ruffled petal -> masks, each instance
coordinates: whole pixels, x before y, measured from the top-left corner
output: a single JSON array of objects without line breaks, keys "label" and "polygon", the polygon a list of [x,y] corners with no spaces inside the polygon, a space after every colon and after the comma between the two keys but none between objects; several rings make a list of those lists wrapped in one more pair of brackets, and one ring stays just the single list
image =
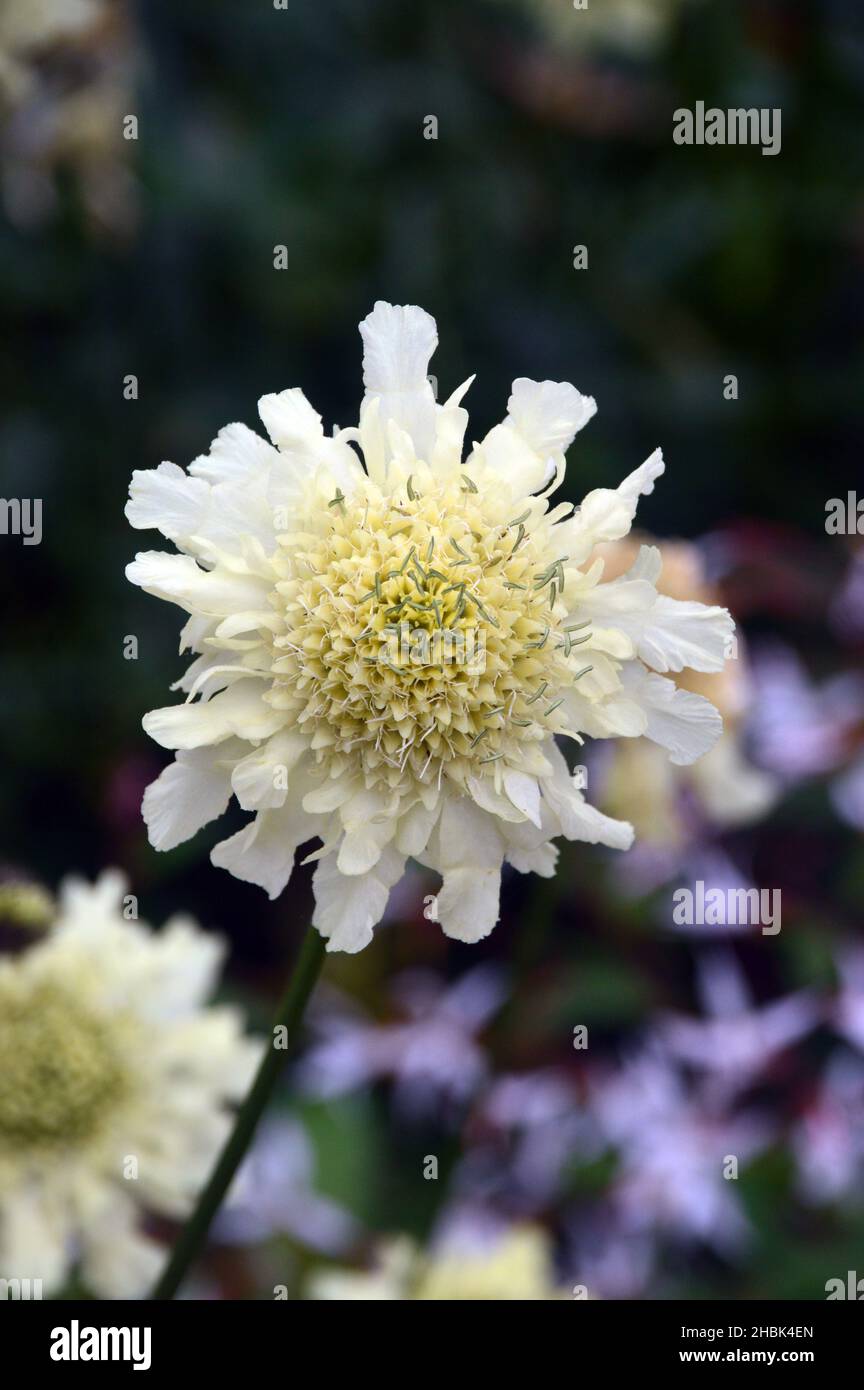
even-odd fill
[{"label": "ruffled petal", "polygon": [[266,475],[272,469],[279,466],[279,455],[272,445],[242,423],[233,423],[222,428],[211,445],[209,453],[196,458],[189,467],[190,474],[216,484],[228,482],[245,485],[257,477]]},{"label": "ruffled petal", "polygon": [[208,700],[161,708],[148,713],[142,721],[143,729],[164,748],[188,750],[222,742],[233,735],[243,739],[261,740],[275,733],[284,722],[284,715],[263,700],[266,688],[258,678],[249,678],[237,682]]},{"label": "ruffled petal", "polygon": [[588,557],[595,546],[601,542],[619,539],[628,534],[637,510],[640,497],[652,493],[656,479],[664,472],[665,466],[661,450],[657,449],[646,461],[623,481],[617,489],[597,489],[587,494],[576,514],[556,529],[573,564],[581,564]]},{"label": "ruffled petal", "polygon": [[544,458],[566,452],[576,435],[596,413],[597,407],[594,398],[581,394],[571,383],[547,381],[538,382],[525,378],[518,378],[513,382],[512,393],[508,401],[508,418],[513,428],[537,455]]},{"label": "ruffled petal", "polygon": [[430,462],[435,442],[436,407],[433,389],[427,377],[429,362],[438,342],[435,320],[424,310],[415,306],[395,306],[383,301],[377,301],[372,312],[359,326],[364,345],[363,376],[366,393],[363,404],[367,408],[377,401],[377,415],[373,423],[378,435],[378,445],[387,460],[392,452],[387,426],[391,420],[410,436],[417,458]]},{"label": "ruffled petal", "polygon": [[631,824],[611,818],[585,801],[584,795],[571,778],[565,758],[558,748],[554,747],[548,754],[554,770],[551,778],[543,782],[543,793],[557,817],[563,834],[568,839],[603,845],[622,850],[630,849],[634,838],[634,830]]},{"label": "ruffled petal", "polygon": [[265,580],[256,575],[239,573],[219,567],[213,570],[202,569],[191,556],[159,552],[142,552],[126,567],[126,577],[150,594],[175,603],[191,614],[214,617],[223,617],[250,610],[266,610],[269,589]]},{"label": "ruffled petal", "polygon": [[308,749],[308,741],[300,732],[290,730],[277,733],[260,748],[250,753],[235,765],[231,774],[231,786],[241,807],[248,811],[283,806],[288,792],[290,775]]},{"label": "ruffled petal", "polygon": [[322,419],[300,389],[294,388],[262,397],[258,404],[260,417],[271,438],[282,454],[283,466],[289,468],[295,480],[299,480],[323,464],[336,481],[350,494],[362,473],[358,459],[346,442],[325,435]]},{"label": "ruffled petal", "polygon": [[[190,838],[205,825],[226,812],[231,796],[231,758],[222,744],[217,752],[207,748],[179,752],[176,758],[145,791],[141,807],[151,845],[160,852],[172,849]],[[235,757],[241,756],[243,744],[232,750]]]},{"label": "ruffled petal", "polygon": [[543,488],[563,462],[564,453],[577,433],[596,412],[596,403],[568,383],[540,382],[520,378],[514,381],[506,419],[489,432],[476,452],[509,486],[514,497],[527,497]]},{"label": "ruffled petal", "polygon": [[676,600],[657,593],[655,584],[660,572],[661,556],[656,547],[642,547],[637,560],[629,572],[606,584],[599,584],[580,597],[578,607],[579,617],[622,632],[632,640],[637,654],[645,664],[660,672],[679,671],[686,667],[705,672],[722,671],[734,635],[735,625],[727,609],[695,602]]},{"label": "ruffled petal", "polygon": [[622,683],[626,691],[639,705],[647,716],[646,736],[667,749],[674,765],[688,765],[712,748],[722,733],[723,725],[721,716],[714,706],[704,697],[677,688],[671,680],[648,671],[638,662],[629,662],[621,669]]},{"label": "ruffled petal", "polygon": [[264,888],[273,900],[285,889],[293,870],[295,852],[299,846],[319,833],[320,818],[308,815],[298,806],[288,805],[281,808],[259,812],[253,821],[236,834],[216,845],[211,852],[211,862],[217,867],[226,869],[237,878]]},{"label": "ruffled petal", "polygon": [[475,942],[488,936],[498,921],[501,868],[505,852],[505,846],[494,820],[478,808],[470,798],[450,797],[443,806],[433,855],[426,860],[442,874],[443,884],[436,898],[436,918],[446,935],[465,942]]},{"label": "ruffled petal", "polygon": [[348,877],[339,870],[336,853],[328,855],[317,863],[313,881],[316,904],[312,922],[322,936],[326,938],[328,951],[358,952],[372,941],[373,930],[384,914],[390,890],[404,872],[405,856],[389,846],[379,855],[374,866],[366,872]]}]

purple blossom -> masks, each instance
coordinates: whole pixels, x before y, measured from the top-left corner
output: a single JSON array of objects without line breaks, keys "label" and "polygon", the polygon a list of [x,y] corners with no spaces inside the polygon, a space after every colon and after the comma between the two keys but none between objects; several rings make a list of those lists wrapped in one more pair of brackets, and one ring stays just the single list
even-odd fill
[{"label": "purple blossom", "polygon": [[476,1092],[488,1073],[487,1057],[477,1038],[503,1001],[506,990],[499,970],[485,965],[466,972],[454,985],[447,985],[433,972],[419,971],[403,975],[394,985],[393,996],[401,1018],[394,1022],[375,1022],[343,1006],[321,1013],[315,1023],[318,1037],[300,1067],[300,1082],[308,1092],[322,1098],[332,1097],[386,1078],[395,1082],[394,1102],[402,1110],[420,1116],[439,1105],[462,1106]]},{"label": "purple blossom", "polygon": [[831,1059],[817,1093],[793,1131],[792,1148],[798,1171],[797,1186],[806,1201],[818,1204],[835,1201],[859,1193],[864,1172],[864,1064],[852,1054],[843,1052]]},{"label": "purple blossom", "polygon": [[752,1084],[777,1056],[812,1030],[822,1020],[823,1007],[811,992],[800,992],[761,1006],[754,1005],[744,974],[731,954],[711,952],[698,965],[699,993],[706,1017],[694,1018],[669,1013],[657,1025],[657,1036],[675,1059],[708,1074],[719,1086],[719,1095],[729,1095]]},{"label": "purple blossom", "polygon": [[304,1245],[328,1254],[340,1254],[356,1239],[359,1229],[352,1216],[337,1204],[314,1191],[314,1156],[311,1144],[302,1126],[294,1119],[275,1119],[263,1127],[250,1153],[239,1170],[217,1222],[216,1229],[218,1239],[231,1244],[254,1244],[279,1234],[289,1235]]},{"label": "purple blossom", "polygon": [[699,1240],[730,1256],[738,1252],[747,1240],[750,1231],[736,1195],[734,1179],[724,1175],[730,1158],[742,1164],[764,1146],[770,1137],[765,1125],[747,1117],[734,1117],[708,1104],[698,1088],[687,1088],[672,1062],[655,1043],[628,1061],[614,1073],[600,1068],[592,1081],[591,1104],[600,1129],[618,1153],[618,1170],[610,1192],[611,1207],[623,1233],[629,1236],[654,1235],[685,1241]]},{"label": "purple blossom", "polygon": [[756,693],[751,729],[754,751],[762,764],[792,782],[807,777],[836,770],[844,764],[848,755],[850,737],[864,719],[864,680],[856,674],[843,674],[831,677],[819,684],[811,680],[797,654],[780,642],[762,647],[753,662]]}]

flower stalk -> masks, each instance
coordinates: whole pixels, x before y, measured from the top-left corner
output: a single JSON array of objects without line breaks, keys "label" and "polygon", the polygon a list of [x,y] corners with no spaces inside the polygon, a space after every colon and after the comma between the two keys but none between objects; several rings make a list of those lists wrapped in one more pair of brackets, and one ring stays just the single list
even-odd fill
[{"label": "flower stalk", "polygon": [[[274,1019],[269,1040],[253,1083],[237,1114],[236,1122],[209,1179],[177,1240],[169,1260],[150,1296],[153,1301],[173,1300],[191,1265],[200,1253],[213,1220],[248,1149],[258,1124],[271,1096],[289,1049],[293,1047],[300,1030],[306,1006],[321,972],[326,948],[324,939],[311,925],[307,930],[297,961]],[[285,1047],[276,1048],[275,1039],[277,1029],[284,1029]]]}]

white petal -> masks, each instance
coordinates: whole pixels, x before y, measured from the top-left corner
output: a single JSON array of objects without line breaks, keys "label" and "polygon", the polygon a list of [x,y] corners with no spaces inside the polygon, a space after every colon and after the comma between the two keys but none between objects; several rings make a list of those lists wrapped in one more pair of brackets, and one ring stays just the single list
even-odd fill
[{"label": "white petal", "polygon": [[318,833],[320,818],[307,815],[298,807],[289,805],[282,808],[259,812],[254,821],[232,837],[216,845],[211,852],[211,862],[217,867],[225,868],[236,877],[264,888],[271,899],[276,898],[288,883],[293,867],[296,848]]},{"label": "white petal", "polygon": [[191,749],[222,742],[233,734],[240,738],[256,740],[269,737],[279,729],[284,721],[284,715],[264,702],[262,696],[267,688],[257,679],[243,679],[209,700],[158,709],[147,714],[141,722],[145,730],[160,746],[173,749]]},{"label": "white petal", "polygon": [[390,456],[387,424],[391,419],[411,436],[417,457],[428,462],[431,458],[434,444],[436,406],[432,387],[427,378],[429,361],[438,343],[435,320],[424,310],[415,306],[395,306],[383,301],[377,301],[372,312],[359,326],[364,345],[363,376],[366,393],[363,405],[378,401],[377,427],[386,457]]},{"label": "white petal", "polygon": [[337,809],[349,801],[356,791],[356,785],[349,777],[332,777],[305,794],[303,802],[304,807],[308,812],[327,814]]},{"label": "white petal", "polygon": [[513,497],[524,498],[539,491],[554,474],[555,464],[553,456],[539,456],[506,421],[493,428],[469,457],[466,464],[469,469],[478,458],[508,486]]},{"label": "white petal", "polygon": [[174,602],[191,614],[215,617],[221,617],[249,610],[266,609],[270,587],[265,580],[257,576],[232,572],[220,567],[214,570],[203,570],[191,556],[157,552],[142,552],[126,568],[127,579],[155,596]]},{"label": "white petal", "polygon": [[68,1274],[71,1255],[68,1213],[40,1197],[38,1187],[29,1190],[22,1185],[4,1191],[2,1240],[0,1244],[0,1257],[2,1261],[2,1279],[42,1279],[45,1295],[56,1291]]},{"label": "white petal", "polygon": [[261,397],[258,404],[259,415],[273,443],[281,449],[304,455],[314,455],[316,447],[320,445],[324,438],[322,419],[300,389],[294,388]]},{"label": "white petal", "polygon": [[169,462],[163,462],[156,470],[137,470],[133,472],[129,499],[125,511],[128,522],[137,529],[158,528],[168,539],[175,540],[181,537],[198,533],[210,502],[211,488],[205,480],[188,475],[181,467]]},{"label": "white petal", "polygon": [[260,543],[266,555],[271,555],[276,547],[276,530],[274,508],[270,500],[272,475],[262,475],[246,482],[218,485],[212,489],[209,512],[203,520],[196,535],[188,537],[184,544],[208,559],[217,559],[221,549],[231,555],[244,553],[250,538]]},{"label": "white petal", "polygon": [[520,772],[509,770],[504,773],[503,782],[505,791],[510,801],[530,821],[539,828],[540,824],[540,789],[536,779]]},{"label": "white petal", "polygon": [[493,818],[478,808],[470,798],[450,797],[444,804],[438,829],[434,865],[442,875],[443,883],[437,897],[437,919],[446,935],[467,942],[475,942],[487,936],[495,926],[499,913],[500,874],[505,847]]},{"label": "white petal", "polygon": [[382,854],[384,847],[394,836],[398,823],[394,818],[375,822],[359,823],[351,830],[346,830],[337,855],[338,870],[344,875],[352,876],[366,874],[378,861]]},{"label": "white petal", "polygon": [[170,1252],[135,1228],[133,1213],[117,1202],[97,1222],[89,1224],[85,1234],[82,1253],[82,1276],[93,1292],[104,1299],[141,1299],[154,1283]]},{"label": "white petal", "polygon": [[734,631],[734,623],[727,610],[694,602],[676,600],[657,593],[653,584],[659,571],[660,553],[653,547],[642,547],[636,562],[627,573],[609,583],[599,584],[579,597],[577,607],[581,618],[590,619],[602,626],[617,629],[631,639],[641,660],[657,671],[681,671],[685,666],[704,672],[722,671]]},{"label": "white petal", "polygon": [[529,849],[524,849],[518,846],[508,846],[507,862],[519,872],[524,874],[533,873],[545,878],[551,878],[555,876],[559,855],[558,847],[551,840]]},{"label": "white petal", "polygon": [[679,671],[687,667],[703,672],[717,672],[722,670],[735,633],[735,623],[727,610],[718,606],[708,606],[695,601],[682,601],[659,595],[637,640],[637,649],[640,659],[657,671]]},{"label": "white petal", "polygon": [[200,456],[190,465],[189,472],[214,484],[226,482],[246,484],[257,476],[265,476],[279,461],[279,455],[272,445],[241,423],[233,423],[222,428],[211,445],[209,454]]},{"label": "white petal", "polygon": [[624,577],[634,580],[644,580],[656,588],[662,569],[662,555],[659,546],[641,545],[634,561],[629,570]]},{"label": "white petal", "polygon": [[[544,877],[552,877],[559,853],[553,839],[562,834],[561,824],[545,794],[540,804],[539,826],[528,822],[517,824],[508,823],[500,828],[506,847],[506,860],[521,873],[535,872]],[[544,788],[552,773],[552,762],[546,761],[550,769],[543,781]],[[554,746],[554,741],[550,737],[549,744]]]},{"label": "white petal", "polygon": [[440,814],[440,805],[437,800],[431,807],[419,803],[400,816],[395,841],[397,847],[403,854],[415,857],[423,853],[426,848],[431,834]]},{"label": "white petal", "polygon": [[157,470],[136,471],[133,475],[126,515],[131,524],[139,529],[156,528],[182,548],[213,559],[218,548],[236,549],[244,536],[256,536],[269,555],[274,547],[273,512],[266,499],[265,475],[261,473],[241,483],[221,484],[213,487],[202,477],[188,474],[172,463],[162,463]]},{"label": "white petal", "polygon": [[576,435],[596,413],[596,402],[592,397],[584,396],[571,383],[547,381],[539,382],[520,377],[513,382],[512,393],[508,401],[508,417],[517,433],[521,435],[535,453],[546,459],[549,455],[566,452]]},{"label": "white petal", "polygon": [[405,858],[393,848],[386,848],[371,871],[362,875],[346,877],[339,871],[335,854],[328,855],[316,865],[313,883],[316,905],[312,923],[328,941],[327,950],[355,953],[371,942],[374,927],[384,914],[390,890],[403,874]]},{"label": "white petal", "polygon": [[554,775],[543,783],[543,793],[557,816],[563,833],[566,838],[623,850],[629,849],[633,843],[634,831],[630,823],[616,820],[604,814],[586,802],[583,794],[571,777],[565,758],[556,745],[549,753]]},{"label": "white petal", "polygon": [[580,564],[587,558],[594,546],[603,541],[619,539],[629,532],[638,507],[639,497],[653,493],[654,482],[665,470],[662,452],[658,449],[614,490],[601,488],[587,494],[575,516],[555,529],[565,543],[571,563]]},{"label": "white petal", "polygon": [[216,754],[211,748],[179,752],[176,758],[145,791],[142,806],[142,815],[147,826],[150,842],[159,852],[171,849],[192,837],[200,828],[225,812],[231,797],[231,768],[222,745]]},{"label": "white petal", "polygon": [[520,823],[522,816],[513,803],[503,792],[496,789],[493,778],[486,776],[468,776],[467,783],[469,792],[477,806],[504,821]]},{"label": "white petal", "polygon": [[637,661],[622,666],[622,682],[627,693],[637,701],[647,715],[646,736],[667,749],[674,764],[685,765],[694,762],[715,744],[723,729],[722,719],[715,707],[705,698],[677,688],[671,680],[649,672]]},{"label": "white petal", "polygon": [[448,870],[443,876],[443,884],[436,897],[437,911],[436,919],[447,937],[469,943],[475,943],[489,935],[498,921],[500,892],[500,875],[503,853],[496,867],[489,868],[456,868]]},{"label": "white petal", "polygon": [[474,380],[473,375],[460,385],[442,405],[436,407],[435,420],[435,444],[431,461],[432,471],[448,473],[461,459],[464,437],[469,418],[467,410],[460,405],[461,400]]},{"label": "white petal", "polygon": [[[294,388],[263,396],[258,402],[259,414],[273,441],[282,452],[277,477],[281,471],[283,484],[290,484],[286,500],[290,500],[291,486],[319,465],[324,466],[349,496],[362,472],[357,456],[345,441],[325,434],[322,419],[300,389]],[[271,494],[271,500],[279,501],[278,492]]]},{"label": "white petal", "polygon": [[397,819],[396,815],[397,803],[380,792],[362,788],[339,807],[339,816],[344,828],[343,840],[339,847],[338,863],[341,874],[366,874],[381,857],[382,850],[396,834]]},{"label": "white petal", "polygon": [[584,396],[569,383],[541,382],[520,378],[514,381],[506,419],[488,433],[477,451],[485,462],[508,483],[514,496],[524,497],[537,492],[552,478],[574,436],[596,412],[596,404],[592,398]]},{"label": "white petal", "polygon": [[577,732],[585,733],[594,738],[637,737],[645,734],[647,726],[647,715],[637,700],[619,692],[597,701],[592,701],[575,688],[564,693],[564,706],[568,719],[568,727]]},{"label": "white petal", "polygon": [[249,754],[236,764],[231,775],[231,786],[243,810],[259,810],[283,805],[287,796],[290,774],[308,747],[308,740],[300,732],[282,731],[275,735],[262,747]]}]

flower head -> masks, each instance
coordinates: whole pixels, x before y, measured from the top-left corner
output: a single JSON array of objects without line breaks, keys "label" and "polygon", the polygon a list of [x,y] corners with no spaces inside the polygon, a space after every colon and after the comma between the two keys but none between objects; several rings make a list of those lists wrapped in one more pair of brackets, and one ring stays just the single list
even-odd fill
[{"label": "flower head", "polygon": [[318,837],[315,922],[331,949],[358,950],[367,943],[409,855],[443,875],[436,915],[448,935],[469,942],[485,937],[497,921],[501,863],[548,876],[554,872],[556,835],[629,848],[633,829],[586,804],[554,739],[648,735],[684,764],[706,752],[720,734],[721,719],[707,699],[677,688],[658,671],[721,670],[733,626],[725,610],[657,595],[660,553],[645,546],[628,573],[605,585],[595,547],[628,533],[640,496],[651,491],[664,466],[659,450],[615,490],[597,489],[578,508],[548,501],[565,474],[564,451],[595,412],[595,403],[567,383],[515,381],[506,417],[462,460],[465,384],[439,406],[426,374],[437,340],[435,322],[422,309],[378,303],[363,324],[365,393],[358,427],[326,435],[320,418],[298,389],[263,397],[258,406],[272,444],[234,423],[185,472],[171,463],[134,475],[127,515],[134,527],[158,527],[182,553],[140,553],[127,572],[132,581],[190,613],[181,644],[197,657],[179,683],[187,702],[147,714],[144,729],[179,756],[145,795],[144,814],[155,847],[172,848],[225,809],[232,794],[256,819],[213,850],[212,861],[277,896],[289,879],[297,846]]},{"label": "flower head", "polygon": [[30,949],[0,963],[0,1278],[42,1279],[47,1291],[60,1287],[79,1261],[82,1278],[95,1293],[108,1297],[135,1297],[144,1291],[166,1254],[138,1228],[141,1210],[178,1217],[187,1211],[226,1135],[230,1123],[226,1102],[242,1097],[257,1061],[259,1045],[243,1037],[234,1010],[202,1006],[214,983],[222,955],[221,945],[185,919],[174,919],[158,936],[122,916],[123,876],[106,872],[94,887],[71,880],[63,888],[58,916],[49,933]]}]

